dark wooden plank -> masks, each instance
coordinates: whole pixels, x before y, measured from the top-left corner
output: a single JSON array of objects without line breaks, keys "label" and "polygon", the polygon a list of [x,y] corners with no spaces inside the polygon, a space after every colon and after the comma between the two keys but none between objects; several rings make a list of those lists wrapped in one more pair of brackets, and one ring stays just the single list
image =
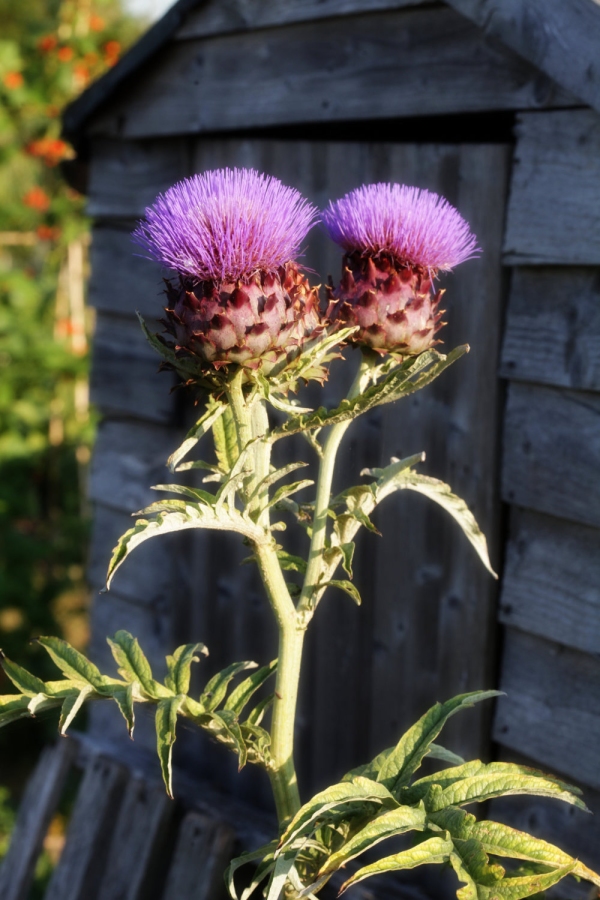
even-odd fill
[{"label": "dark wooden plank", "polygon": [[302,23],[273,29],[173,43],[165,47],[159,59],[141,69],[119,95],[89,123],[92,134],[128,138],[195,133],[299,122],[314,122],[415,116],[521,108],[539,108],[556,102],[569,103],[569,99],[558,95],[552,83],[540,84],[541,73],[502,47],[488,45],[477,27],[450,9],[408,9],[331,20],[326,29],[321,22]]},{"label": "dark wooden plank", "polygon": [[180,436],[176,431],[150,423],[127,420],[105,420],[99,427],[92,460],[89,488],[89,498],[115,509],[132,514],[165,495],[150,490],[152,485],[181,481],[181,475],[174,476],[165,465],[168,457],[178,444]]},{"label": "dark wooden plank", "polygon": [[410,7],[433,5],[432,0],[297,0],[292,5],[286,0],[271,0],[267,3],[256,4],[250,0],[232,0],[226,3],[208,3],[188,13],[182,25],[175,34],[175,39],[187,39],[281,25],[304,21],[309,21],[381,10],[392,10]]},{"label": "dark wooden plank", "polygon": [[513,273],[507,316],[500,374],[506,378],[578,389],[600,391],[600,271],[593,268],[554,267],[550,268],[516,268]]},{"label": "dark wooden plank", "polygon": [[175,383],[174,373],[158,372],[161,359],[147,344],[137,319],[98,314],[93,342],[90,392],[91,400],[103,414],[126,415],[155,422],[168,423],[174,418],[175,398],[169,391]]},{"label": "dark wooden plank", "polygon": [[596,265],[600,264],[600,222],[597,212],[600,202],[600,117],[597,112],[589,110],[569,110],[519,116],[517,129],[518,141],[515,153],[515,165],[511,188],[505,243],[505,261],[511,264],[545,264]]},{"label": "dark wooden plank", "polygon": [[510,388],[505,420],[503,474],[503,495],[508,502],[559,517],[594,526],[600,526],[600,482],[598,478],[600,463],[600,397],[596,394],[560,390],[514,383]]},{"label": "dark wooden plank", "polygon": [[508,695],[498,700],[494,726],[494,738],[502,745],[530,757],[543,765],[564,773],[597,790],[600,786],[600,658],[509,628],[506,632],[502,664],[501,688]]},{"label": "dark wooden plank", "polygon": [[182,139],[170,137],[152,141],[96,140],[92,142],[92,157],[87,212],[95,218],[134,217],[143,216],[146,207],[153,202],[157,194],[165,190],[175,182],[189,174],[188,153],[187,143]]},{"label": "dark wooden plank", "polygon": [[99,893],[98,900],[159,900],[161,880],[160,864],[164,864],[162,853],[175,807],[160,784],[148,785],[143,777],[135,776],[129,780],[118,818],[114,827],[112,840]]},{"label": "dark wooden plank", "polygon": [[491,38],[500,40],[585,102],[600,111],[600,72],[597,37],[600,30],[600,10],[589,0],[530,0],[525,4],[518,0],[447,0],[450,6],[471,19]]},{"label": "dark wooden plank", "polygon": [[193,812],[187,814],[182,823],[173,861],[169,872],[163,900],[224,900],[227,895],[223,878],[223,873],[227,864],[231,858],[234,834],[230,828],[199,813]]},{"label": "dark wooden plank", "polygon": [[90,254],[91,272],[88,299],[90,304],[99,311],[104,313],[133,316],[137,310],[146,318],[155,319],[161,315],[165,303],[160,266],[140,256],[144,252],[131,241],[131,233],[135,224],[133,220],[124,222],[122,227],[110,226],[93,228]]},{"label": "dark wooden plank", "polygon": [[112,824],[120,806],[127,775],[121,766],[105,758],[97,757],[88,765],[80,786],[78,795],[69,824],[65,846],[56,868],[53,873],[44,900],[96,900],[112,834]]},{"label": "dark wooden plank", "polygon": [[504,571],[498,617],[504,623],[592,654],[600,651],[600,530],[515,508],[511,516],[510,534]]},{"label": "dark wooden plank", "polygon": [[47,747],[42,753],[35,770],[29,781],[20,805],[8,850],[0,868],[0,895],[3,900],[26,900],[33,880],[37,860],[51,820],[54,815],[67,777],[77,752],[77,744],[69,738],[60,739],[55,746]]},{"label": "dark wooden plank", "polygon": [[[600,871],[600,793],[578,783],[583,792],[583,798],[592,815],[566,804],[542,798],[522,796],[511,796],[491,801],[485,816],[505,823],[555,844],[583,862],[596,871]],[[577,883],[574,879],[568,878],[552,889],[551,897],[557,900],[592,900],[594,893],[587,882]],[[532,767],[539,768],[539,762],[502,749],[499,759]]]}]

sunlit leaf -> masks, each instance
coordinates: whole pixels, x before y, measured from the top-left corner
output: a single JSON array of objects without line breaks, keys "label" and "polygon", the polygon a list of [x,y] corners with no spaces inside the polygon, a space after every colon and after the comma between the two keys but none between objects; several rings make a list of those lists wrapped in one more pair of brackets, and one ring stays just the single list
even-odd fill
[{"label": "sunlit leaf", "polygon": [[273,660],[269,665],[259,669],[239,684],[231,693],[225,704],[225,709],[232,711],[236,716],[240,715],[246,705],[254,694],[266,681],[275,671],[277,667],[277,660]]},{"label": "sunlit leaf", "polygon": [[454,850],[453,842],[440,837],[433,837],[421,843],[415,847],[382,859],[357,871],[354,875],[343,884],[340,890],[340,894],[345,892],[348,888],[369,877],[387,872],[397,871],[405,869],[411,869],[423,864],[440,864],[448,861]]},{"label": "sunlit leaf", "polygon": [[161,766],[161,770],[168,795],[173,798],[172,783],[172,751],[176,736],[177,715],[184,697],[178,696],[162,700],[157,705],[155,722],[157,743],[157,750]]},{"label": "sunlit leaf", "polygon": [[464,764],[465,762],[464,758],[457,754],[438,744],[432,743],[429,747],[427,755],[431,758],[447,763],[454,766]]},{"label": "sunlit leaf", "polygon": [[62,639],[51,636],[43,636],[36,639],[43,646],[60,670],[70,679],[83,686],[90,685],[101,693],[104,687],[104,679],[97,667],[84,656]]},{"label": "sunlit leaf", "polygon": [[226,404],[216,400],[211,396],[207,404],[207,407],[204,413],[188,433],[180,446],[168,459],[167,464],[171,471],[174,472],[183,458],[194,448],[202,436],[209,431],[217,420],[224,412],[226,408]]},{"label": "sunlit leaf", "polygon": [[120,630],[112,638],[107,638],[107,642],[119,667],[119,673],[130,683],[137,682],[150,697],[154,698],[169,697],[169,692],[154,680],[149,662],[140,647],[137,639],[126,631]]},{"label": "sunlit leaf", "polygon": [[200,698],[200,703],[206,710],[211,711],[216,709],[225,697],[229,683],[240,672],[257,668],[257,663],[250,661],[243,661],[232,664],[219,672],[209,680],[204,689]]},{"label": "sunlit leaf", "polygon": [[[261,865],[259,869],[264,866],[270,864],[274,867],[274,859],[273,855],[277,845],[277,840],[272,842],[257,849],[243,854],[233,859],[227,868],[224,877],[231,897],[237,900],[237,895],[234,877],[237,870],[243,866],[249,863],[261,860]],[[253,890],[267,875],[269,870],[266,870],[261,878],[254,885]],[[244,898],[244,893],[241,899]]]},{"label": "sunlit leaf", "polygon": [[59,731],[61,735],[65,735],[68,728],[85,702],[93,692],[93,688],[88,685],[76,693],[71,694],[64,699],[59,722]]},{"label": "sunlit leaf", "polygon": [[124,688],[114,690],[113,697],[126,722],[130,738],[133,738],[134,727],[135,723],[134,704],[136,689],[139,687],[136,681],[128,685]]},{"label": "sunlit leaf", "polygon": [[168,669],[168,673],[165,679],[165,685],[176,694],[188,694],[190,682],[191,663],[200,661],[200,655],[207,656],[209,651],[204,644],[200,643],[182,645],[177,648],[172,655],[166,657]]},{"label": "sunlit leaf", "polygon": [[17,664],[8,659],[3,653],[1,656],[1,664],[4,671],[10,680],[18,689],[21,693],[31,697],[39,693],[46,693],[46,688],[45,683]]},{"label": "sunlit leaf", "polygon": [[12,694],[10,695],[4,695],[0,696],[0,727],[4,727],[12,722],[24,717],[29,717],[30,713],[28,707],[30,698],[26,695],[20,695]]}]

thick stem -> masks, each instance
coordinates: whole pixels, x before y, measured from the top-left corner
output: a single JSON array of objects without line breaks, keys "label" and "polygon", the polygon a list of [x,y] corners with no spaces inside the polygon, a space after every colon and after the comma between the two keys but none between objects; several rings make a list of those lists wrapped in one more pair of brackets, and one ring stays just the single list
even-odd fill
[{"label": "thick stem", "polygon": [[[352,420],[348,420],[332,426],[325,444],[318,477],[312,537],[307,567],[302,592],[298,606],[299,610],[309,610],[312,606],[313,595],[323,571],[322,554],[326,543],[327,531],[328,511],[337,452],[342,439]],[[369,357],[363,355],[359,369],[348,394],[348,399],[352,399],[364,390],[368,383],[373,362]]]}]

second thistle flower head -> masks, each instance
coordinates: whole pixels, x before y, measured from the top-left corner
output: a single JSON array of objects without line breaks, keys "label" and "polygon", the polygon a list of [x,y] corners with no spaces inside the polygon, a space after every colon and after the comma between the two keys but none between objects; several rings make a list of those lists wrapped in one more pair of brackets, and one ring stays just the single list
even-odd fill
[{"label": "second thistle flower head", "polygon": [[439,304],[443,292],[433,293],[433,281],[439,270],[445,271],[478,254],[477,241],[465,220],[445,199],[434,193],[405,185],[381,183],[362,186],[329,205],[322,218],[331,238],[345,250],[343,277],[339,287],[331,293],[328,317],[359,328],[352,340],[383,354],[393,350],[407,356],[417,355],[435,344],[435,335],[441,326]]},{"label": "second thistle flower head", "polygon": [[232,363],[258,365],[260,361],[275,361],[292,347],[300,345],[319,324],[318,297],[293,260],[317,216],[317,210],[294,189],[283,185],[279,180],[248,169],[218,169],[183,180],[158,197],[132,236],[155,260],[179,273],[179,283],[167,283],[167,329],[175,339],[176,350],[196,357],[201,365],[217,368]]}]

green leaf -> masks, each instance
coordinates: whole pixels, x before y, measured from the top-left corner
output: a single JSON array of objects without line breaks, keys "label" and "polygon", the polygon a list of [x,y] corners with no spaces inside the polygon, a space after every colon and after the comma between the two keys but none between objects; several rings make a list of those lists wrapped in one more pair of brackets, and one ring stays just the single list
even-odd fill
[{"label": "green leaf", "polygon": [[153,679],[150,665],[136,638],[126,631],[121,630],[116,633],[112,639],[106,638],[119,668],[119,672],[125,680],[131,683],[137,682],[149,697],[158,698],[168,696],[168,692]]},{"label": "green leaf", "polygon": [[431,743],[427,754],[430,758],[442,761],[455,766],[464,764],[465,762],[464,758],[438,744]]},{"label": "green leaf", "polygon": [[30,712],[28,708],[29,700],[28,695],[18,695],[13,694],[9,695],[0,695],[0,727],[3,727],[21,718],[30,716]]},{"label": "green leaf", "polygon": [[304,573],[306,570],[307,564],[305,560],[300,557],[290,554],[283,550],[277,549],[277,555],[281,568],[285,571],[294,571],[300,573]]},{"label": "green leaf", "polygon": [[263,491],[271,486],[297,469],[306,467],[308,463],[301,461],[297,461],[289,464],[279,469],[276,469],[263,478],[258,484],[251,495],[250,500],[251,501]]},{"label": "green leaf", "polygon": [[40,637],[36,640],[43,646],[60,670],[70,679],[83,686],[90,685],[102,694],[105,685],[103,677],[97,667],[61,638],[52,637]]},{"label": "green leaf", "polygon": [[238,458],[239,452],[236,427],[231,409],[227,406],[223,415],[216,419],[213,425],[213,436],[216,453],[220,469],[226,473],[230,472]]},{"label": "green leaf", "polygon": [[306,479],[287,485],[283,485],[275,492],[268,505],[270,507],[275,506],[283,500],[287,498],[309,486],[313,485],[314,481],[310,479]]},{"label": "green leaf", "polygon": [[276,859],[274,867],[266,896],[266,900],[279,900],[283,896],[283,892],[288,879],[288,875],[291,869],[294,865],[296,853],[288,855],[282,854]]},{"label": "green leaf", "polygon": [[394,791],[408,783],[412,775],[420,766],[423,759],[429,751],[431,745],[451,716],[466,708],[472,707],[475,703],[498,696],[499,691],[480,691],[459,695],[442,704],[437,703],[424,714],[419,721],[403,735],[394,749],[384,760],[376,779]]},{"label": "green leaf", "polygon": [[264,531],[236,510],[215,509],[208,506],[180,501],[169,501],[168,512],[158,512],[153,520],[141,519],[120,538],[111,558],[107,575],[107,587],[109,587],[116,571],[132,551],[143,542],[155,536],[192,528],[204,528],[237,532],[254,541],[262,541],[266,538]]},{"label": "green leaf", "polygon": [[181,461],[196,445],[202,436],[208,432],[212,428],[214,424],[224,413],[226,408],[225,404],[210,397],[205,412],[190,430],[180,447],[168,458],[167,465],[173,473]]},{"label": "green leaf", "polygon": [[273,704],[276,695],[273,693],[258,703],[250,713],[247,718],[246,723],[250,726],[258,726],[262,720],[266,711]]},{"label": "green leaf", "polygon": [[521,794],[552,797],[563,801],[585,810],[587,806],[575,795],[581,792],[576,788],[534,769],[510,763],[496,762],[485,764],[477,759],[461,766],[444,770],[416,781],[410,788],[405,788],[402,794],[403,802],[414,803],[423,800],[428,812],[437,812],[449,806],[458,806],[473,802],[482,802],[494,797]]},{"label": "green leaf", "polygon": [[176,694],[187,694],[189,690],[191,666],[192,662],[199,662],[201,657],[196,654],[208,656],[208,650],[204,644],[200,643],[182,645],[176,649],[172,655],[166,657],[168,669],[168,673],[165,679],[165,685]]},{"label": "green leaf", "polygon": [[566,866],[549,872],[532,874],[522,877],[492,878],[493,869],[504,871],[499,867],[487,867],[487,873],[479,862],[468,858],[467,853],[477,854],[476,842],[469,842],[473,847],[463,850],[463,855],[456,852],[450,855],[450,861],[459,879],[466,885],[457,891],[458,900],[518,900],[535,895],[551,887],[571,872],[573,866]]},{"label": "green leaf", "polygon": [[232,664],[219,672],[208,681],[200,698],[200,703],[206,710],[211,711],[215,710],[226,696],[227,688],[231,680],[240,672],[257,668],[257,663],[250,661],[245,661]]},{"label": "green leaf", "polygon": [[239,716],[246,705],[254,694],[266,681],[275,671],[277,667],[277,660],[273,660],[269,665],[259,669],[250,676],[240,683],[230,695],[225,704],[224,708]]},{"label": "green leaf", "polygon": [[[225,872],[225,880],[231,897],[237,900],[237,895],[234,877],[236,871],[244,865],[257,860],[261,860],[261,866],[270,863],[274,866],[274,859],[273,855],[277,845],[277,841],[273,841],[268,844],[264,845],[257,849],[243,854],[232,860]],[[262,878],[253,887],[256,887],[269,872],[265,871]],[[258,878],[258,870],[256,876]]]},{"label": "green leaf", "polygon": [[330,580],[318,585],[318,590],[331,586],[339,589],[346,593],[359,607],[362,601],[358,590],[353,583],[347,580]]},{"label": "green leaf", "polygon": [[216,496],[208,491],[176,484],[160,484],[151,486],[151,490],[175,493],[187,497],[193,501],[212,506],[216,500]]},{"label": "green leaf", "polygon": [[113,693],[113,698],[125,720],[127,725],[129,735],[133,740],[133,735],[135,723],[134,704],[134,700],[139,698],[133,696],[139,686],[137,682],[133,682],[121,689],[116,689]]},{"label": "green leaf", "polygon": [[386,872],[396,871],[406,869],[411,869],[424,864],[440,864],[448,861],[454,850],[453,842],[440,837],[434,837],[410,849],[394,855],[386,857],[372,864],[360,869],[342,885],[339,894],[344,893],[348,888],[369,877]]},{"label": "green leaf", "polygon": [[285,848],[300,834],[310,830],[312,823],[324,814],[347,804],[359,802],[381,804],[394,807],[398,805],[394,798],[385,786],[360,776],[356,776],[351,782],[342,782],[332,786],[317,794],[306,804],[301,808],[288,825],[281,839],[280,848]]},{"label": "green leaf", "polygon": [[414,830],[424,831],[426,824],[426,816],[424,811],[419,808],[402,806],[396,809],[381,813],[343,845],[341,849],[331,855],[321,868],[319,872],[319,877],[332,873],[343,866],[349,861],[387,838]]},{"label": "green leaf", "polygon": [[241,770],[247,762],[247,748],[243,738],[241,729],[235,718],[234,714],[227,710],[222,710],[217,713],[212,713],[210,717],[210,721],[207,729],[216,739],[226,744],[236,752],[239,758],[238,769]]},{"label": "green leaf", "polygon": [[59,733],[64,736],[68,728],[83,705],[93,691],[92,686],[86,686],[76,693],[72,693],[64,699],[59,722]]},{"label": "green leaf", "polygon": [[39,693],[46,693],[46,688],[45,683],[17,664],[9,660],[2,652],[1,657],[2,668],[10,680],[22,694],[32,697]]},{"label": "green leaf", "polygon": [[50,698],[46,693],[41,693],[29,699],[28,708],[31,716],[36,716],[38,712],[44,712],[59,705],[58,698]]},{"label": "green leaf", "polygon": [[159,701],[157,706],[155,723],[157,740],[157,750],[161,766],[161,770],[168,795],[173,799],[172,784],[172,750],[176,737],[177,714],[184,698],[179,696]]}]

